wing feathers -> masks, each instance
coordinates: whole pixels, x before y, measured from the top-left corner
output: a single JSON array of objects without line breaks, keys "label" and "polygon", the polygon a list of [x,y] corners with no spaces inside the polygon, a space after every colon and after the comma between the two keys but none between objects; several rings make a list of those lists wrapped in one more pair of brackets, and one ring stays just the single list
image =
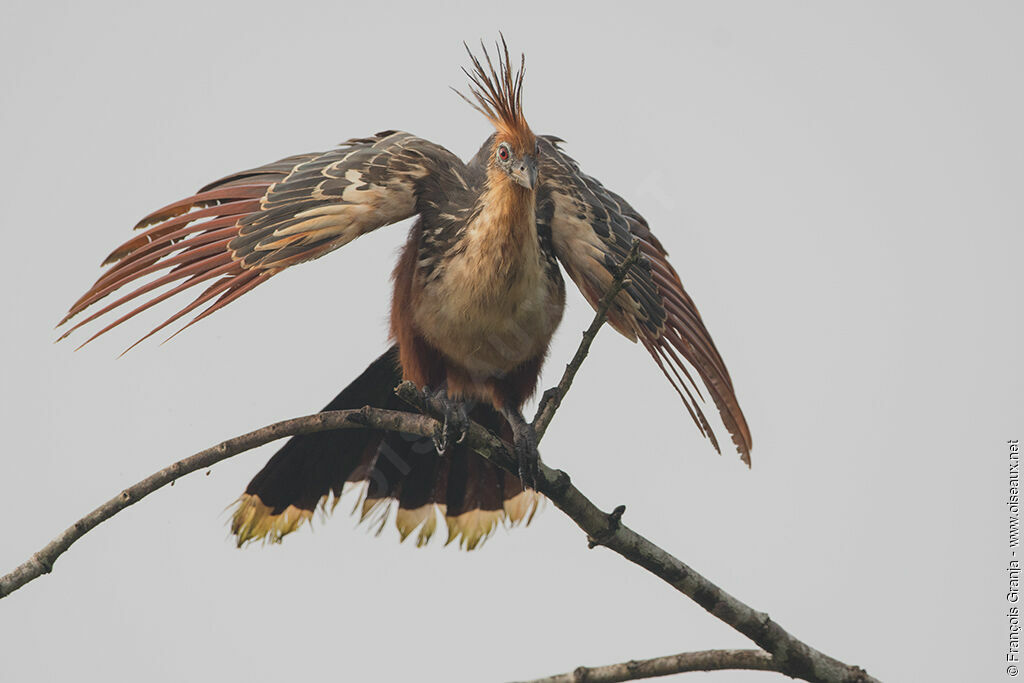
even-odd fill
[{"label": "wing feathers", "polygon": [[145,338],[206,305],[182,330],[230,303],[284,268],[321,256],[376,228],[407,218],[417,212],[420,191],[429,177],[464,171],[462,163],[447,150],[404,132],[386,131],[373,137],[350,140],[339,148],[324,153],[299,155],[227,176],[203,187],[196,194],[153,211],[135,226],[141,233],[123,243],[103,261],[109,268],[71,308],[61,325],[132,282],[139,286],[70,327],[61,338],[125,304],[168,284],[181,283],[130,311],[89,338],[86,343],[148,308],[200,283],[215,279],[201,294],[147,334]]},{"label": "wing feathers", "polygon": [[67,331],[61,338],[62,339],[84,324],[112,310],[118,306],[160,286],[184,277],[190,277],[185,282],[170,290],[150,300],[117,319],[83,342],[78,348],[82,347],[98,337],[141,312],[199,283],[217,275],[225,274],[234,267],[232,263],[218,263],[224,257],[215,257],[204,262],[200,262],[175,274],[173,273],[138,289],[79,323]]},{"label": "wing feathers", "polygon": [[[125,304],[168,284],[175,286],[131,310],[90,337],[86,343],[141,312],[196,285],[214,280],[193,300],[148,333],[144,339],[206,305],[183,329],[219,310],[284,268],[321,256],[370,231],[418,213],[440,211],[436,200],[422,200],[424,188],[440,189],[468,202],[475,193],[466,181],[472,170],[443,148],[403,132],[386,131],[369,138],[354,139],[327,153],[298,155],[225,177],[200,189],[198,193],[150,213],[135,226],[143,231],[114,250],[103,263],[110,267],[71,308],[61,325],[132,282],[140,286],[70,327],[61,338]],[[622,197],[604,188],[599,181],[580,172],[575,162],[558,148],[558,138],[544,136],[538,140],[541,183],[537,200],[538,230],[549,234],[557,256],[590,303],[596,307],[634,240],[640,240],[642,256],[608,315],[609,324],[629,338],[641,342],[681,397],[696,426],[718,448],[717,440],[700,406],[702,383],[715,403],[744,461],[749,463],[750,434],[726,368],[696,308],[647,223]],[[691,367],[703,381],[696,382]]]},{"label": "wing feathers", "polygon": [[[575,162],[560,150],[554,137],[540,137],[540,181],[537,210],[539,228],[550,230],[556,254],[589,302],[596,307],[635,239],[640,241],[642,259],[630,270],[628,283],[609,312],[608,321],[619,332],[642,343],[681,398],[689,414],[703,435],[718,449],[717,438],[700,406],[703,400],[701,383],[716,405],[743,461],[748,464],[751,445],[750,432],[736,398],[729,374],[691,298],[687,295],[660,242],[651,232],[646,221],[622,197],[604,188],[599,181],[582,173]],[[692,368],[701,381],[697,383]]]},{"label": "wing feathers", "polygon": [[[175,238],[169,236],[182,232],[183,227],[205,218],[233,216],[236,221],[238,215],[257,210],[259,206],[258,200],[231,201],[210,207],[187,213],[179,213],[158,224],[126,242],[111,253],[101,265],[105,266],[123,259],[130,254],[135,255],[147,245],[155,243],[167,244]],[[186,235],[206,228],[206,223],[190,228]]]},{"label": "wing feathers", "polygon": [[260,198],[266,190],[266,185],[253,185],[238,185],[208,190],[168,205],[146,216],[136,224],[135,229],[141,229],[153,224],[162,222],[185,213],[196,206],[206,206],[210,203],[247,198]]}]

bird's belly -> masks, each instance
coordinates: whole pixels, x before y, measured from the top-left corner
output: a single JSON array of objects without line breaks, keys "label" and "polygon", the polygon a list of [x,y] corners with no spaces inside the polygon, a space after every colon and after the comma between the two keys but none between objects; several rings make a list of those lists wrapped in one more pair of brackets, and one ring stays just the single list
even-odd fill
[{"label": "bird's belly", "polygon": [[544,353],[561,318],[564,301],[564,292],[559,281],[550,281],[538,267],[537,272],[499,273],[464,272],[459,268],[450,266],[445,275],[424,287],[415,308],[416,326],[431,345],[470,374],[481,378],[501,376],[527,361]]}]

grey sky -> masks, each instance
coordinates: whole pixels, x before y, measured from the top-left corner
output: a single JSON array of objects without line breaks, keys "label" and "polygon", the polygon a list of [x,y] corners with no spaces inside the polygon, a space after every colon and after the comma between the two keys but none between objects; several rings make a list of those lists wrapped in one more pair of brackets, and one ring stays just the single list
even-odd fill
[{"label": "grey sky", "polygon": [[[386,229],[279,278],[163,346],[147,342],[119,360],[116,354],[170,311],[166,307],[74,354],[72,344],[53,345],[53,325],[99,273],[99,260],[126,238],[137,218],[227,173],[391,127],[404,128],[469,157],[488,134],[488,123],[447,89],[464,83],[462,41],[506,35],[512,50],[526,52],[525,113],[535,131],[560,135],[581,166],[643,211],[670,254],[729,366],[754,436],[753,470],[712,452],[646,353],[606,329],[543,445],[542,456],[606,509],[625,503],[627,523],[815,646],[891,682],[994,680],[1005,675],[1008,468],[1004,440],[1022,437],[1021,288],[1017,272],[1022,245],[1021,6],[1016,3],[685,3],[668,10],[641,3],[588,5],[443,3],[431,9],[382,3],[8,3],[0,23],[0,223],[4,236],[1,419],[7,443],[0,489],[6,519],[0,571],[10,570],[81,514],[152,471],[231,435],[319,408],[384,348],[390,268],[407,226]],[[551,505],[528,528],[499,533],[479,552],[401,546],[392,527],[375,539],[343,512],[272,547],[236,550],[227,538],[225,509],[274,450],[271,445],[179,482],[95,530],[58,561],[54,572],[0,602],[0,680],[404,680],[501,681],[686,650],[749,644],[657,580],[605,550],[588,551],[582,534]],[[543,380],[552,384],[592,313],[574,289]],[[781,681],[768,673],[687,674],[687,681]]]}]

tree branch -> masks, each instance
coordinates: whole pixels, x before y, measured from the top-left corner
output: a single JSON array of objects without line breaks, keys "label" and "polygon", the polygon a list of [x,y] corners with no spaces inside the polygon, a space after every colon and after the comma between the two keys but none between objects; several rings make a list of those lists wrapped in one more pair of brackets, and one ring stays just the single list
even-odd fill
[{"label": "tree branch", "polygon": [[781,671],[776,661],[764,651],[750,649],[746,650],[712,650],[684,653],[643,660],[638,660],[597,667],[578,667],[574,671],[529,681],[523,683],[615,683],[696,671],[743,670]]},{"label": "tree branch", "polygon": [[592,322],[584,333],[579,347],[570,362],[566,367],[562,377],[557,386],[545,391],[539,404],[533,423],[538,442],[542,439],[544,434],[572,383],[580,367],[588,354],[594,338],[607,319],[607,315],[614,301],[623,288],[629,284],[628,275],[629,270],[639,259],[640,255],[639,248],[641,243],[635,238],[627,255],[614,275],[611,285],[598,305]]},{"label": "tree branch", "polygon": [[281,421],[220,443],[173,464],[127,488],[80,519],[14,570],[0,578],[0,598],[5,597],[22,586],[44,574],[50,573],[57,558],[69,549],[71,545],[93,528],[162,487],[187,474],[284,437],[335,429],[370,427],[429,436],[440,426],[428,416],[365,407],[361,409],[327,412]]},{"label": "tree branch", "polygon": [[[768,617],[736,599],[685,564],[621,523],[624,505],[609,514],[602,511],[573,486],[567,473],[540,464],[539,489],[586,533],[591,546],[603,545],[652,573],[758,644],[770,657],[773,670],[814,683],[879,683],[858,667],[849,666],[796,639]],[[9,574],[0,578],[0,599],[49,571],[58,557],[88,531],[154,491],[191,472],[210,466],[227,458],[284,437],[334,429],[369,428],[433,437],[442,426],[428,415],[437,414],[440,407],[407,382],[397,388],[398,394],[429,414],[423,415],[365,407],[357,410],[331,411],[283,421],[226,441],[180,461],[131,486],[78,521]],[[618,271],[579,347],[557,387],[546,392],[534,421],[538,436],[542,436],[581,365],[618,292],[627,282],[626,273],[639,256],[636,242]],[[479,424],[471,423],[465,439],[470,447],[499,466],[515,473],[514,459],[509,446]]]},{"label": "tree branch", "polygon": [[[813,648],[794,637],[764,613],[756,611],[729,594],[682,562],[620,522],[626,507],[620,505],[611,513],[604,513],[571,484],[569,476],[561,470],[554,470],[541,463],[539,489],[587,534],[590,547],[604,545],[630,561],[646,569],[692,599],[710,613],[745,635],[770,654],[774,669],[791,677],[819,683],[879,683],[861,668],[847,665]],[[544,393],[533,423],[539,442],[586,356],[617,295],[628,282],[628,270],[639,259],[639,242],[634,240],[627,257],[616,271],[611,285],[597,308],[595,316],[558,385]],[[441,406],[422,396],[411,383],[405,383],[398,388],[399,395],[422,411],[437,417],[442,416]],[[517,473],[506,450],[500,459],[489,458],[509,472]]]},{"label": "tree branch", "polygon": [[696,602],[708,612],[746,636],[771,655],[779,671],[791,677],[818,683],[878,683],[858,667],[848,665],[821,652],[794,637],[766,614],[755,610],[728,593],[681,561],[621,523],[622,505],[610,514],[599,510],[588,498],[572,485],[566,473],[541,465],[540,490],[587,534],[591,546],[602,545],[644,568]]}]

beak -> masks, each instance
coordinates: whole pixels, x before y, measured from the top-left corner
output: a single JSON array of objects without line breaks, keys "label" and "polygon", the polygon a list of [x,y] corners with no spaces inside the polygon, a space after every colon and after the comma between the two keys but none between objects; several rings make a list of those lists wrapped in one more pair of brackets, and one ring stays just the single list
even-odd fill
[{"label": "beak", "polygon": [[514,169],[511,175],[516,182],[523,187],[529,190],[534,189],[536,185],[538,176],[537,163],[536,159],[530,155],[520,160]]}]

